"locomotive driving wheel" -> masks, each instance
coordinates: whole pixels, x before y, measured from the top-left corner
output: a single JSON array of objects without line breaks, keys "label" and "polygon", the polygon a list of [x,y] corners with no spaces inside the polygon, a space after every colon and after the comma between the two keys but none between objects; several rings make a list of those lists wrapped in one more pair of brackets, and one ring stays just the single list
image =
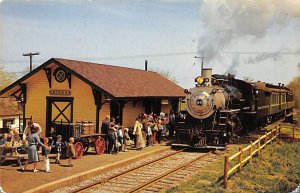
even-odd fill
[{"label": "locomotive driving wheel", "polygon": [[106,145],[104,144],[106,144],[104,139],[100,137],[101,138],[98,138],[95,142],[95,148],[96,152],[98,155],[102,155],[104,152],[106,148],[105,149]]},{"label": "locomotive driving wheel", "polygon": [[82,143],[80,142],[76,142],[78,143],[75,143],[74,147],[75,151],[75,155],[76,159],[81,159],[82,156],[84,152],[84,147]]}]

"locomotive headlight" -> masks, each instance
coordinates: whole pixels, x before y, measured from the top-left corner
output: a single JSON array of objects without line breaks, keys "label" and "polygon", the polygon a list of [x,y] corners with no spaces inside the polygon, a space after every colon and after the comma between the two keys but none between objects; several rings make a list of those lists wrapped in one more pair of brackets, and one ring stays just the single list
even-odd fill
[{"label": "locomotive headlight", "polygon": [[204,81],[204,79],[200,76],[198,76],[195,80],[197,83],[201,85]]},{"label": "locomotive headlight", "polygon": [[225,133],[223,133],[223,136],[226,137],[228,135]]}]

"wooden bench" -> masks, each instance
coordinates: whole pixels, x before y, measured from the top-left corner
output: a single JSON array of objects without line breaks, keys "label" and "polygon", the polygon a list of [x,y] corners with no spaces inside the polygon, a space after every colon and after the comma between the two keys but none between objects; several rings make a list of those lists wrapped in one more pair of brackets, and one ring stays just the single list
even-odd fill
[{"label": "wooden bench", "polygon": [[22,165],[21,160],[26,158],[27,156],[28,158],[27,154],[19,154],[17,151],[17,147],[7,147],[3,146],[1,147],[0,148],[0,165],[4,163],[6,159],[16,159],[18,165]]},{"label": "wooden bench", "polygon": [[0,155],[0,165],[4,163],[6,159],[16,159],[17,161],[17,163],[20,167],[22,164],[21,160],[26,158],[26,155]]}]

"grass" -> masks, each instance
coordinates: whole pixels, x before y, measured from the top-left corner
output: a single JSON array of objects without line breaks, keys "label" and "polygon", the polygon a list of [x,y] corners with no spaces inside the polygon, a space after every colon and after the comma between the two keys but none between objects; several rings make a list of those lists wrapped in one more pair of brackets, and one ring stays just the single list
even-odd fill
[{"label": "grass", "polygon": [[[205,193],[209,192],[218,193],[224,192],[241,193],[250,193],[254,192],[265,193],[283,193],[290,192],[296,188],[300,181],[300,144],[299,140],[293,142],[291,139],[278,139],[262,151],[262,155],[259,157],[254,157],[252,165],[247,164],[240,173],[236,173],[229,178],[228,183],[228,188],[225,190],[222,185],[224,164],[223,159],[212,164],[205,170],[201,172],[181,185],[167,190],[167,193],[181,192],[190,193]],[[243,144],[243,146],[247,146],[249,144]],[[237,151],[233,151],[231,155]]]}]

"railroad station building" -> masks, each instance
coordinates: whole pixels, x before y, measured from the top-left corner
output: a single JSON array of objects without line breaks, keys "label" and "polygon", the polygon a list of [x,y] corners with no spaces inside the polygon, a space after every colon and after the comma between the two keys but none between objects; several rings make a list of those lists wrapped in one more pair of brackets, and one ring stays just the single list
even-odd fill
[{"label": "railroad station building", "polygon": [[138,114],[144,112],[148,113],[153,112],[158,114],[161,112],[169,112],[171,108],[177,109],[179,99],[184,97],[184,93],[181,87],[157,73],[149,71],[136,69],[71,60],[55,58],[52,58],[4,89],[0,93],[0,97],[15,97],[22,106],[22,118],[21,122],[26,126],[26,119],[31,118],[36,122],[40,124],[43,129],[43,136],[48,136],[54,122],[74,123],[78,121],[89,121],[93,123],[95,127],[96,133],[100,133],[101,122],[107,114],[113,117],[119,117],[119,123],[124,127],[132,127]]}]

